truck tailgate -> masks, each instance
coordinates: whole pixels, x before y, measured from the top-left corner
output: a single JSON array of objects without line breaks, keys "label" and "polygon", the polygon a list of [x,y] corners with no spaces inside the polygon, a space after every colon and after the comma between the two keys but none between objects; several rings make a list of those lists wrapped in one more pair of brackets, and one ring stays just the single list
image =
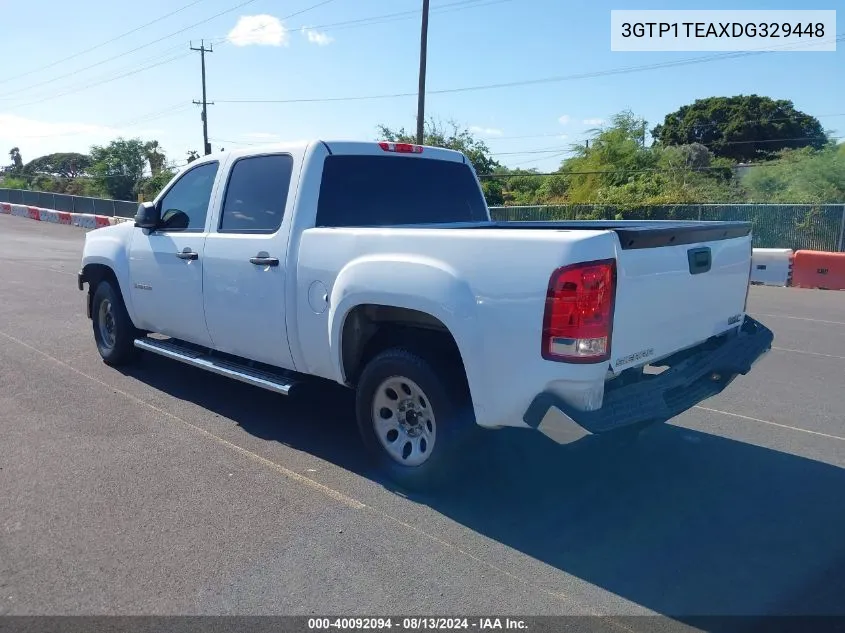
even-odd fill
[{"label": "truck tailgate", "polygon": [[617,257],[617,284],[611,347],[611,365],[615,372],[656,361],[677,351],[691,347],[741,324],[745,311],[752,254],[750,228],[746,223],[698,223],[652,226],[616,228],[621,247]]}]

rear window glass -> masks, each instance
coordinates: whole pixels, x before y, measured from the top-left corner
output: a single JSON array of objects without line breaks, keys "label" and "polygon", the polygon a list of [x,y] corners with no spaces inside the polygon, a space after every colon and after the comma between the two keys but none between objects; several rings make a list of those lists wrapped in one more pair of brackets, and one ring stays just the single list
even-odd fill
[{"label": "rear window glass", "polygon": [[485,202],[470,167],[462,163],[412,157],[386,156],[330,156],[325,159],[318,204],[317,226],[327,227],[395,225],[486,221],[487,217]]}]

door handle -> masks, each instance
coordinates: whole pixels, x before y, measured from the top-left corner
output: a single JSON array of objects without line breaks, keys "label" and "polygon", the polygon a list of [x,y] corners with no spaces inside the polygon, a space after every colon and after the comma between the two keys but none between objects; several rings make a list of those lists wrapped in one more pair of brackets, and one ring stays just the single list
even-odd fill
[{"label": "door handle", "polygon": [[279,260],[278,258],[263,256],[257,256],[250,258],[249,262],[256,265],[265,266],[279,266]]},{"label": "door handle", "polygon": [[198,253],[188,250],[184,250],[184,251],[176,253],[176,256],[184,260],[198,260]]}]

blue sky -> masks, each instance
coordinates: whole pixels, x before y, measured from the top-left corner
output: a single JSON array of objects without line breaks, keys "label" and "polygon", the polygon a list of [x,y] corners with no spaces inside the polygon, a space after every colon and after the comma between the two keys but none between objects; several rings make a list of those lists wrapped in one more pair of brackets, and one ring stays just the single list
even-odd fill
[{"label": "blue sky", "polygon": [[[182,163],[189,149],[202,150],[200,110],[190,102],[201,97],[199,54],[188,51],[189,41],[215,40],[214,53],[207,56],[209,111],[209,131],[214,151],[274,140],[296,141],[317,137],[375,139],[377,123],[415,128],[416,96],[366,100],[293,103],[225,103],[236,100],[313,99],[415,93],[417,86],[420,0],[334,0],[312,9],[320,0],[156,0],[126,4],[103,0],[41,3],[0,0],[5,63],[0,66],[0,148],[19,146],[25,160],[56,151],[87,151],[92,143],[104,143],[118,135],[160,140],[170,159]],[[819,117],[825,127],[845,136],[845,55],[841,41],[836,52],[779,52],[662,69],[502,88],[428,95],[426,114],[476,129],[504,165],[554,169],[569,146],[586,138],[587,131],[621,110],[630,109],[653,124],[678,107],[700,97],[754,93],[793,100],[797,108]],[[706,56],[702,53],[610,52],[610,9],[835,9],[841,3],[825,0],[806,8],[793,1],[723,1],[651,0],[647,3],[598,0],[431,0],[427,87],[433,91],[605,71]],[[124,37],[117,36],[190,4],[187,8]],[[366,19],[403,12],[413,12],[380,21]],[[845,32],[840,15],[838,32]]]}]

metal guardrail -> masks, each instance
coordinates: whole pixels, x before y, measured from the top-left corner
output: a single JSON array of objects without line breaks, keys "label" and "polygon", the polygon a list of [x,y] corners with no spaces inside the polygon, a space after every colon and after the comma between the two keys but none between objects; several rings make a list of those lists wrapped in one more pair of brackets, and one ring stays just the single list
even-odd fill
[{"label": "metal guardrail", "polygon": [[138,208],[137,202],[68,195],[56,193],[25,190],[0,188],[0,202],[33,206],[59,211],[94,214],[112,217],[134,217]]},{"label": "metal guardrail", "polygon": [[579,205],[553,205],[490,207],[492,218],[498,221],[534,221],[612,219],[619,217],[629,220],[665,220],[742,221],[750,221],[753,226],[753,246],[757,248],[785,248],[828,251],[845,251],[845,204],[698,204],[647,206],[634,209],[621,210],[611,205],[583,204]]}]

